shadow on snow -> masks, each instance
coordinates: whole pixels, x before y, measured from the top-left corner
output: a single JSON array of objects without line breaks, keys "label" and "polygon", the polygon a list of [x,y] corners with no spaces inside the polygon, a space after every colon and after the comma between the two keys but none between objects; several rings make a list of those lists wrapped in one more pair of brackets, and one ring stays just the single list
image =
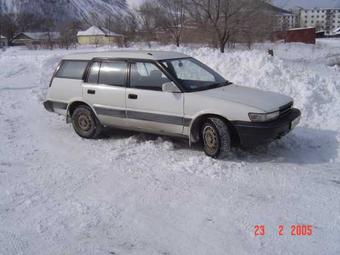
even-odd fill
[{"label": "shadow on snow", "polygon": [[[228,157],[224,161],[236,161],[255,162],[289,163],[304,164],[317,164],[330,162],[338,157],[338,151],[337,132],[329,130],[316,129],[305,127],[298,127],[297,129],[280,140],[277,140],[270,144],[265,146],[260,146],[250,149],[233,148]],[[203,152],[200,144],[195,144],[190,147],[187,139],[176,138],[130,131],[115,129],[105,129],[102,138],[105,139],[125,139],[134,136],[139,144],[148,141],[155,141],[161,137],[164,141],[172,142],[174,151],[185,150]]]}]

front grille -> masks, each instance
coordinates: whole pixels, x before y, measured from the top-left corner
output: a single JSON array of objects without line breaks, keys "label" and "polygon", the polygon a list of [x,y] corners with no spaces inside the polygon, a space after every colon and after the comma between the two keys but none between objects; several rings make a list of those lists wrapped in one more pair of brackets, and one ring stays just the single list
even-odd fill
[{"label": "front grille", "polygon": [[288,114],[291,109],[293,105],[293,102],[289,102],[288,104],[284,105],[279,108],[280,115],[279,116],[281,117],[287,114]]}]

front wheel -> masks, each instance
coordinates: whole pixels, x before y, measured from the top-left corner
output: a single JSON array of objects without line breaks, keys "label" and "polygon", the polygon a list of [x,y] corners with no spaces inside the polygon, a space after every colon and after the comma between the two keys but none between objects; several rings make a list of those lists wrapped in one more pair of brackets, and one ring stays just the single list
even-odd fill
[{"label": "front wheel", "polygon": [[96,138],[101,133],[102,127],[100,123],[92,111],[91,108],[85,105],[79,105],[74,111],[72,115],[72,124],[75,131],[78,135],[84,138],[91,139]]},{"label": "front wheel", "polygon": [[205,154],[211,157],[220,159],[226,157],[231,148],[231,140],[229,131],[228,127],[223,120],[218,118],[212,117],[206,120],[202,126],[201,131],[201,137],[203,142],[203,146]]}]

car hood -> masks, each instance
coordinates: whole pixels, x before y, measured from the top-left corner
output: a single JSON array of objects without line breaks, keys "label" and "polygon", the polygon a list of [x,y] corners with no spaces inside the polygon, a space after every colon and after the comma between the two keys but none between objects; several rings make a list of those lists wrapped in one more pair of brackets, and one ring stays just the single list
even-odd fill
[{"label": "car hood", "polygon": [[214,89],[197,92],[204,96],[205,96],[222,100],[231,101],[242,104],[257,108],[265,112],[272,112],[278,110],[282,106],[287,104],[293,101],[291,97],[277,93],[264,91],[257,89],[235,85],[230,85]]}]

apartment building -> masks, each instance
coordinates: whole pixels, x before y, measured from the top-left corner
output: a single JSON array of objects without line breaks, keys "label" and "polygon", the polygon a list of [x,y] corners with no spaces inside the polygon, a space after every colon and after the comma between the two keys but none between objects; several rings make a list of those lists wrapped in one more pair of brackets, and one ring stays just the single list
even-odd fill
[{"label": "apartment building", "polygon": [[284,11],[286,12],[281,12],[276,15],[278,20],[278,30],[284,31],[287,30],[294,28],[296,28],[298,25],[298,15],[290,11]]},{"label": "apartment building", "polygon": [[315,27],[317,32],[318,31],[325,31],[326,34],[331,35],[335,34],[335,32],[339,27],[340,29],[340,8],[334,9],[321,8],[317,8],[315,9],[300,9],[299,16],[299,23],[301,27]]},{"label": "apartment building", "polygon": [[284,31],[289,30],[289,29],[298,27],[298,15],[292,11],[281,8],[268,3],[263,3],[264,7],[267,11],[269,11],[275,15],[277,21],[275,29],[278,31]]}]

